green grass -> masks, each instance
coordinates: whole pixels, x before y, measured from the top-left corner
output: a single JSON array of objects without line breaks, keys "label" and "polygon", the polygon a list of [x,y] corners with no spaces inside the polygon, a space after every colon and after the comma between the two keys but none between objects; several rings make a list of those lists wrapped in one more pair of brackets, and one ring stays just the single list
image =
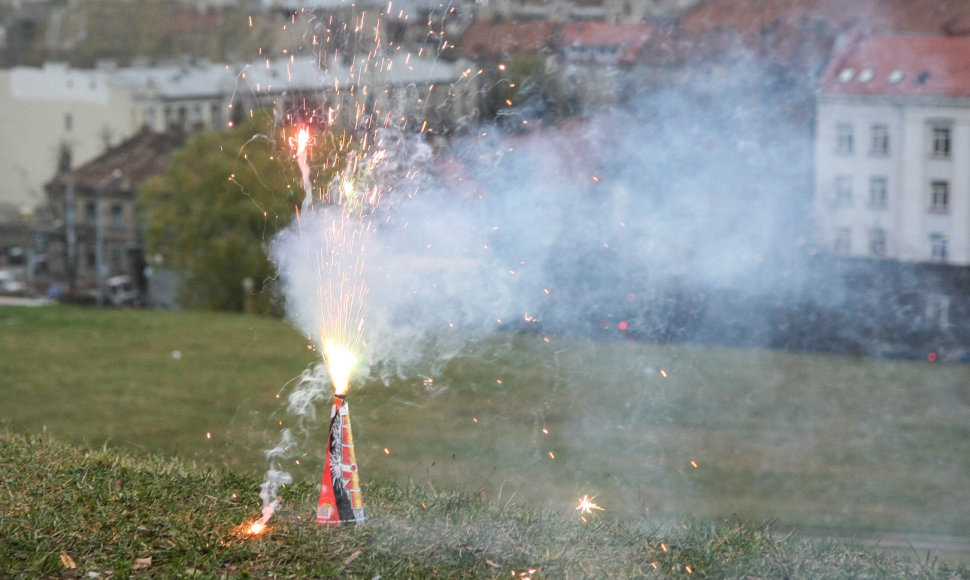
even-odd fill
[{"label": "green grass", "polygon": [[228,470],[207,468],[146,454],[135,456],[106,449],[93,450],[40,437],[0,433],[0,494],[6,506],[0,511],[0,576],[7,578],[289,578],[576,578],[968,578],[970,568],[933,561],[906,561],[878,551],[860,551],[831,542],[779,538],[766,526],[749,525],[739,520],[714,523],[688,521],[673,530],[594,517],[587,522],[555,512],[527,508],[510,502],[495,503],[457,492],[434,493],[425,486],[404,487],[372,481],[364,483],[367,517],[366,525],[335,528],[317,527],[310,516],[319,489],[311,483],[300,483],[283,490],[284,502],[264,536],[244,535],[243,524],[258,514],[257,477]]},{"label": "green grass", "polygon": [[[969,536],[970,527],[970,366],[705,347],[504,334],[473,340],[449,361],[431,361],[405,378],[354,385],[349,398],[362,481],[386,481],[405,488],[418,485],[439,492],[479,493],[498,506],[511,500],[544,512],[571,514],[580,495],[596,495],[603,520],[675,525],[691,518],[774,521],[777,528],[841,535],[893,532]],[[256,476],[266,467],[262,451],[275,445],[281,428],[298,426],[282,409],[293,379],[318,357],[286,322],[237,315],[76,309],[58,306],[34,309],[0,308],[0,426],[16,432],[41,433],[84,444],[171,455]],[[311,423],[302,447],[281,465],[312,486],[320,476],[324,429]],[[435,375],[431,389],[422,384],[422,373]]]}]

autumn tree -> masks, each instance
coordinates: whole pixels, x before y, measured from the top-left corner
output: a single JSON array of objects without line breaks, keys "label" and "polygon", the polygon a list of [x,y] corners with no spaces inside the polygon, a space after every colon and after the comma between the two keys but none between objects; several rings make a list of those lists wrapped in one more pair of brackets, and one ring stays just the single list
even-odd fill
[{"label": "autumn tree", "polygon": [[[257,312],[273,311],[274,301],[268,286],[275,275],[264,249],[274,234],[294,219],[296,208],[304,198],[299,171],[288,142],[290,129],[275,126],[269,116],[257,117],[228,131],[200,133],[174,154],[165,173],[146,182],[139,192],[139,208],[145,231],[147,253],[151,261],[157,261],[180,275],[178,302],[186,308],[239,311],[245,307],[244,280],[248,278],[254,282],[252,298]],[[328,145],[332,139],[318,138],[312,155],[327,158]],[[313,178],[318,184],[329,181],[328,170],[322,170],[315,164],[320,173]]]}]

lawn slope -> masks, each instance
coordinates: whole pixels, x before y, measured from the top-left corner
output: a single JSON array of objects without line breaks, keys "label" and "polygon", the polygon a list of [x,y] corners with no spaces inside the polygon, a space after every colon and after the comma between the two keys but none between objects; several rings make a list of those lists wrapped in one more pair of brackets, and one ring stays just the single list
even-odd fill
[{"label": "lawn slope", "polygon": [[719,523],[687,522],[680,528],[662,530],[592,518],[586,523],[578,518],[470,496],[374,483],[364,484],[367,524],[340,528],[317,528],[312,518],[318,488],[311,484],[301,484],[282,490],[283,505],[266,534],[258,537],[245,536],[240,525],[258,516],[256,477],[225,470],[201,469],[187,463],[105,449],[94,450],[37,436],[22,436],[0,431],[0,494],[5,504],[0,513],[0,576],[13,578],[244,577],[453,578],[632,578],[636,577],[751,578],[877,578],[902,577],[941,578],[970,577],[967,567],[901,560],[885,554],[848,548],[835,543],[776,538],[767,527],[736,522]]}]

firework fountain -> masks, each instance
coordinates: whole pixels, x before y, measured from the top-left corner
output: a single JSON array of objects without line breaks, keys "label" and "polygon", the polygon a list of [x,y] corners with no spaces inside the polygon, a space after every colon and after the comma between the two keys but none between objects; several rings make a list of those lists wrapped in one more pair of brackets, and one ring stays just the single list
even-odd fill
[{"label": "firework fountain", "polygon": [[[290,397],[288,410],[298,415],[313,414],[313,406],[332,386],[333,398],[330,429],[326,448],[318,522],[333,525],[363,522],[363,504],[360,492],[346,395],[349,388],[361,342],[363,327],[362,302],[367,290],[363,277],[361,243],[369,228],[368,214],[377,208],[380,200],[380,189],[367,185],[362,177],[380,157],[363,148],[355,150],[348,145],[342,149],[350,158],[328,186],[315,194],[310,163],[310,150],[314,142],[309,126],[301,126],[288,140],[300,171],[305,196],[293,227],[281,233],[275,242],[296,251],[275,253],[291,301],[290,316],[322,356],[326,375],[309,368],[302,376],[298,387]],[[264,505],[261,518],[250,528],[250,533],[260,533],[279,505],[276,493],[279,487],[293,481],[288,473],[272,468],[267,471],[260,495]],[[279,446],[266,452],[269,459],[285,454],[298,443],[291,430],[284,430]]]}]

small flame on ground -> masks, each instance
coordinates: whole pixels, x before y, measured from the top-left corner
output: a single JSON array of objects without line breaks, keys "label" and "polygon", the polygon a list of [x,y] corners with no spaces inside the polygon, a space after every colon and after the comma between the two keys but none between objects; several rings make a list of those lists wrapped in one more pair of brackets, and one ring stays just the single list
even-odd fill
[{"label": "small flame on ground", "polygon": [[252,535],[260,535],[266,531],[267,527],[266,525],[261,519],[252,523],[246,531],[247,534]]}]

